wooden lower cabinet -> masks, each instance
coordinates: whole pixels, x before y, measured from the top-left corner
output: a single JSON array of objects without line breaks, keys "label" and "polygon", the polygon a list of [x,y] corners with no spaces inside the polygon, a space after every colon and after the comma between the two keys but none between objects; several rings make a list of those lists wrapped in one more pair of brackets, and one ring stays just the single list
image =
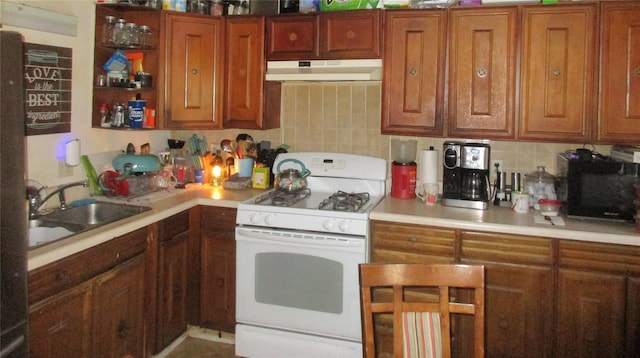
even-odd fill
[{"label": "wooden lower cabinet", "polygon": [[49,357],[53,358],[64,357],[121,357],[127,355],[142,357],[148,355],[145,343],[147,328],[153,323],[145,303],[146,291],[146,268],[147,228],[143,228],[31,271],[28,275],[29,293],[29,336],[30,354],[32,358]]},{"label": "wooden lower cabinet", "polygon": [[[392,223],[373,220],[372,225],[371,259],[375,262],[406,262],[483,264],[486,269],[486,357],[640,357],[640,247],[518,235],[479,232],[409,224]],[[382,325],[377,328],[377,347],[382,349],[382,356],[391,356],[389,341],[389,327]],[[454,357],[472,357],[467,339],[452,340]],[[451,326],[454,337],[465,337],[472,328],[463,319]]]},{"label": "wooden lower cabinet", "polygon": [[557,304],[558,317],[557,322],[557,356],[606,357],[640,357],[640,343],[638,339],[640,332],[640,247],[569,241],[559,241],[559,262]]},{"label": "wooden lower cabinet", "polygon": [[[553,303],[552,240],[544,238],[487,233],[460,231],[461,263],[485,265],[486,274],[486,306],[485,310],[486,338],[486,356],[491,357],[550,357],[553,337],[552,335]],[[462,357],[472,354],[463,350]],[[470,333],[473,327],[467,327]]]},{"label": "wooden lower cabinet", "polygon": [[188,248],[189,240],[189,211],[185,211],[158,222],[158,236],[159,240],[158,255],[158,283],[156,333],[157,335],[155,352],[160,352],[183,333],[187,330],[188,314],[188,269],[189,253]]},{"label": "wooden lower cabinet", "polygon": [[144,254],[133,259],[96,278],[93,290],[93,316],[92,320],[93,326],[92,357],[102,357],[107,358],[131,356],[136,357],[142,357],[144,353],[145,309],[144,299],[145,273],[145,267]]},{"label": "wooden lower cabinet", "polygon": [[49,358],[62,357],[91,357],[91,283],[84,283],[63,293],[37,303],[31,307],[29,317],[29,348],[31,357],[45,357]]},{"label": "wooden lower cabinet", "polygon": [[201,256],[200,291],[200,323],[202,327],[220,330],[227,332],[235,332],[235,276],[236,266],[235,233],[236,209],[228,208],[202,206],[201,211]]}]

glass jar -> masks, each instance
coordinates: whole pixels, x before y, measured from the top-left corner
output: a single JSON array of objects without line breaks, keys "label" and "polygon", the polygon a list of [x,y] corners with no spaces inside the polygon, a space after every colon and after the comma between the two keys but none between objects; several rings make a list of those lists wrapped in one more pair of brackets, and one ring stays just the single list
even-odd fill
[{"label": "glass jar", "polygon": [[126,20],[121,18],[119,18],[114,28],[113,33],[113,45],[116,46],[125,46],[127,42],[127,37]]},{"label": "glass jar", "polygon": [[151,30],[148,26],[144,25],[142,25],[141,27],[140,25],[139,41],[139,45],[142,47],[151,47],[153,43],[152,42],[152,34]]},{"label": "glass jar", "polygon": [[525,188],[529,195],[529,205],[538,210],[538,201],[541,199],[547,199],[556,200],[557,198],[555,186],[556,177],[546,172],[545,167],[543,166],[538,166],[536,171],[525,175]]},{"label": "glass jar", "polygon": [[128,46],[138,46],[139,44],[139,31],[138,26],[134,23],[128,23],[126,26],[127,29],[126,33],[127,37],[126,44]]},{"label": "glass jar", "polygon": [[116,20],[114,16],[106,16],[102,28],[102,33],[101,40],[102,44],[107,45],[113,45],[113,34],[114,28],[116,24]]}]

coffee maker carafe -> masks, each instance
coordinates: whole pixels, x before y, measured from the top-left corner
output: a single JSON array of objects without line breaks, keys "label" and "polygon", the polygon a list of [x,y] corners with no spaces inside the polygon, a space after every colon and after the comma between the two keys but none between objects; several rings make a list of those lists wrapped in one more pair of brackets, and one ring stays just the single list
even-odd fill
[{"label": "coffee maker carafe", "polygon": [[486,209],[490,200],[489,165],[490,159],[490,148],[489,144],[479,143],[445,142],[443,150],[444,155],[443,164],[443,205],[479,209]]}]

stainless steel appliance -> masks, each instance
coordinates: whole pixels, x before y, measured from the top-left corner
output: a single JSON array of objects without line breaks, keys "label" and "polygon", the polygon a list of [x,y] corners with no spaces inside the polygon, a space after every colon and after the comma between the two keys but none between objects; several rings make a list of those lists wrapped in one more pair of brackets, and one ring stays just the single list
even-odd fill
[{"label": "stainless steel appliance", "polygon": [[558,183],[557,194],[562,203],[562,209],[568,217],[598,219],[618,221],[633,221],[636,213],[636,191],[635,186],[640,177],[640,164],[636,163],[619,161],[597,154],[588,154],[575,152],[563,153],[558,154],[557,163],[557,175]]},{"label": "stainless steel appliance", "polygon": [[26,194],[24,176],[24,124],[23,51],[22,35],[14,32],[0,31],[0,150],[3,155],[0,161],[0,190],[2,206],[0,212],[0,358],[14,357],[19,358],[28,357],[27,313],[27,241],[25,201]]},{"label": "stainless steel appliance", "polygon": [[306,187],[294,192],[273,189],[238,205],[236,236],[237,257],[236,280],[236,354],[240,356],[263,357],[362,357],[358,275],[358,263],[368,262],[369,230],[369,213],[385,194],[386,160],[349,154],[308,152],[279,154],[273,168],[288,169],[300,169],[300,162],[309,172]]},{"label": "stainless steel appliance", "polygon": [[490,145],[483,143],[468,143],[448,141],[443,144],[443,194],[442,205],[478,209],[487,209],[491,196],[491,189],[489,181]]}]

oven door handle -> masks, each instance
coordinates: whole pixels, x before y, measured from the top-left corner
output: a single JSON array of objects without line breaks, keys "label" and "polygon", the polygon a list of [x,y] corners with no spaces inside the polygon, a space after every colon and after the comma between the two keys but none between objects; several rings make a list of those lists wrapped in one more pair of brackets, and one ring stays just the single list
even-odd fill
[{"label": "oven door handle", "polygon": [[330,247],[340,247],[344,248],[355,247],[353,248],[365,246],[365,242],[364,238],[341,238],[333,236],[325,236],[306,233],[307,234],[282,234],[270,232],[248,230],[244,229],[237,229],[236,236],[236,241],[249,241],[258,243],[268,241],[282,243],[294,243],[307,246]]}]

